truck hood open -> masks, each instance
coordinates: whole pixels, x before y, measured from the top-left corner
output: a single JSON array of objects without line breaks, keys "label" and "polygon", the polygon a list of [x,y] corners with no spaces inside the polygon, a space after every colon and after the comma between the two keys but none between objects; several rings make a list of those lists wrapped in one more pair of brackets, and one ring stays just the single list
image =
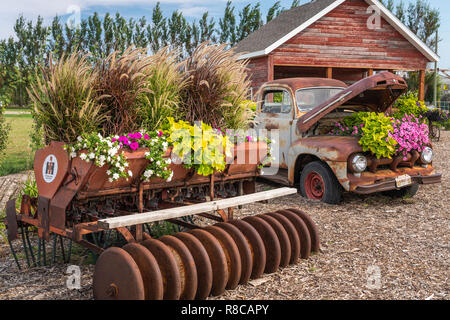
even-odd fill
[{"label": "truck hood open", "polygon": [[306,132],[316,123],[325,116],[334,110],[342,106],[359,106],[367,108],[374,112],[384,112],[393,105],[393,104],[407,89],[407,85],[404,79],[389,72],[382,72],[363,79],[352,85],[310,111],[299,118],[297,125],[300,132]]}]

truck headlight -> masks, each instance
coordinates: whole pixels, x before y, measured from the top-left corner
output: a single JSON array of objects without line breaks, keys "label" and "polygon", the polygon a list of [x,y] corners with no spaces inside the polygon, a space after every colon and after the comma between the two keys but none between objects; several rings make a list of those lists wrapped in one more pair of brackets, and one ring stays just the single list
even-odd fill
[{"label": "truck headlight", "polygon": [[424,164],[428,164],[432,162],[433,158],[433,152],[432,148],[428,147],[425,147],[422,152],[421,155],[421,160]]},{"label": "truck headlight", "polygon": [[350,159],[350,164],[351,170],[355,173],[360,173],[366,170],[368,164],[367,159],[364,155],[360,154],[354,154]]}]

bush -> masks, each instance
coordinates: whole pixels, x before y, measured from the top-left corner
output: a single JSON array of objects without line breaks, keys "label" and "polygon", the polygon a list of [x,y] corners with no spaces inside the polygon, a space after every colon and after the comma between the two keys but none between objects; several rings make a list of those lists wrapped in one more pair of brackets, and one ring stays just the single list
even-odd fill
[{"label": "bush", "polygon": [[42,79],[38,75],[35,82],[28,91],[33,107],[33,116],[37,124],[37,130],[42,124],[42,130],[45,138],[45,142],[52,141],[58,141],[73,142],[80,134],[98,131],[106,118],[102,111],[102,106],[96,101],[96,94],[93,89],[96,79],[87,61],[86,56],[79,56],[76,52],[66,57],[65,55],[55,65],[50,57],[49,68],[41,67]]},{"label": "bush", "polygon": [[388,135],[393,138],[397,143],[396,149],[398,154],[403,155],[405,162],[407,159],[407,153],[413,150],[416,150],[421,153],[424,147],[429,144],[429,129],[427,124],[421,122],[419,118],[417,118],[413,115],[405,115],[401,120],[393,119],[393,125],[394,131]]},{"label": "bush", "polygon": [[181,100],[180,93],[185,84],[180,71],[180,63],[176,62],[180,55],[176,52],[172,52],[167,49],[163,49],[150,58],[150,64],[145,70],[145,87],[147,90],[138,96],[137,103],[139,115],[139,122],[142,128],[146,128],[152,130],[159,128],[168,117],[172,117],[178,120],[183,118],[183,113],[180,109]]},{"label": "bush", "polygon": [[409,115],[411,114],[416,117],[423,116],[428,110],[423,101],[420,101],[417,96],[417,93],[409,93],[400,97],[395,103],[393,107],[393,117],[397,119],[402,119],[405,114]]},{"label": "bush", "polygon": [[4,109],[2,106],[0,109],[0,162],[3,157],[3,153],[4,151],[7,147],[9,135],[9,132],[11,128],[10,124],[6,122],[4,115]]},{"label": "bush", "polygon": [[225,129],[247,129],[252,120],[252,113],[250,109],[243,107],[242,103],[245,101],[249,91],[250,84],[246,70],[247,62],[238,59],[239,55],[231,50],[227,50],[227,45],[210,45],[206,43],[201,44],[185,62],[185,67],[184,78],[186,81],[186,85],[182,91],[182,102],[181,107],[186,120],[192,123],[196,121],[202,121],[211,125],[216,128]]}]

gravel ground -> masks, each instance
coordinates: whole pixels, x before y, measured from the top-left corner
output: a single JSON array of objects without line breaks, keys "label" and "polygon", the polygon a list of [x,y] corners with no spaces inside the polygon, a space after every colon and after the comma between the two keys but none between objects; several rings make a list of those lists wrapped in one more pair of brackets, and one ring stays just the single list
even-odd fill
[{"label": "gravel ground", "polygon": [[[251,204],[236,213],[238,217],[263,213],[285,208],[297,207],[310,214],[320,230],[322,251],[308,260],[301,260],[298,264],[284,268],[278,272],[250,282],[213,299],[275,299],[279,300],[314,299],[449,299],[450,289],[449,283],[450,257],[450,211],[448,203],[450,191],[448,160],[450,156],[450,132],[443,132],[440,142],[434,144],[437,154],[434,164],[438,172],[444,173],[442,184],[422,186],[415,198],[394,200],[381,195],[361,196],[345,193],[342,205],[336,206],[308,201],[296,195],[271,200],[266,204]],[[91,288],[93,265],[81,264],[81,290],[69,290],[66,286],[68,265],[57,265],[18,272],[12,259],[7,245],[0,245],[0,299],[92,299]],[[268,185],[260,184],[259,189],[268,189]]]}]

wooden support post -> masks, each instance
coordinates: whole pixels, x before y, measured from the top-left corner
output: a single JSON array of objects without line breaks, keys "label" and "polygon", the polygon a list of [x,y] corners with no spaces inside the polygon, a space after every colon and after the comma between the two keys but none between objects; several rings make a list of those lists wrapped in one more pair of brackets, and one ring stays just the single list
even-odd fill
[{"label": "wooden support post", "polygon": [[424,101],[425,95],[425,70],[420,70],[419,73],[419,99],[420,101]]},{"label": "wooden support post", "polygon": [[368,69],[367,73],[368,71],[368,75],[369,77],[373,75],[374,73],[374,72],[373,68],[369,68],[371,69]]},{"label": "wooden support post", "polygon": [[333,78],[333,68],[331,67],[327,67],[326,70],[326,78],[331,79]]},{"label": "wooden support post", "polygon": [[268,62],[267,69],[268,67],[267,77],[268,77],[267,81],[273,81],[274,79],[274,69],[273,56],[271,55],[270,54],[267,58]]}]

